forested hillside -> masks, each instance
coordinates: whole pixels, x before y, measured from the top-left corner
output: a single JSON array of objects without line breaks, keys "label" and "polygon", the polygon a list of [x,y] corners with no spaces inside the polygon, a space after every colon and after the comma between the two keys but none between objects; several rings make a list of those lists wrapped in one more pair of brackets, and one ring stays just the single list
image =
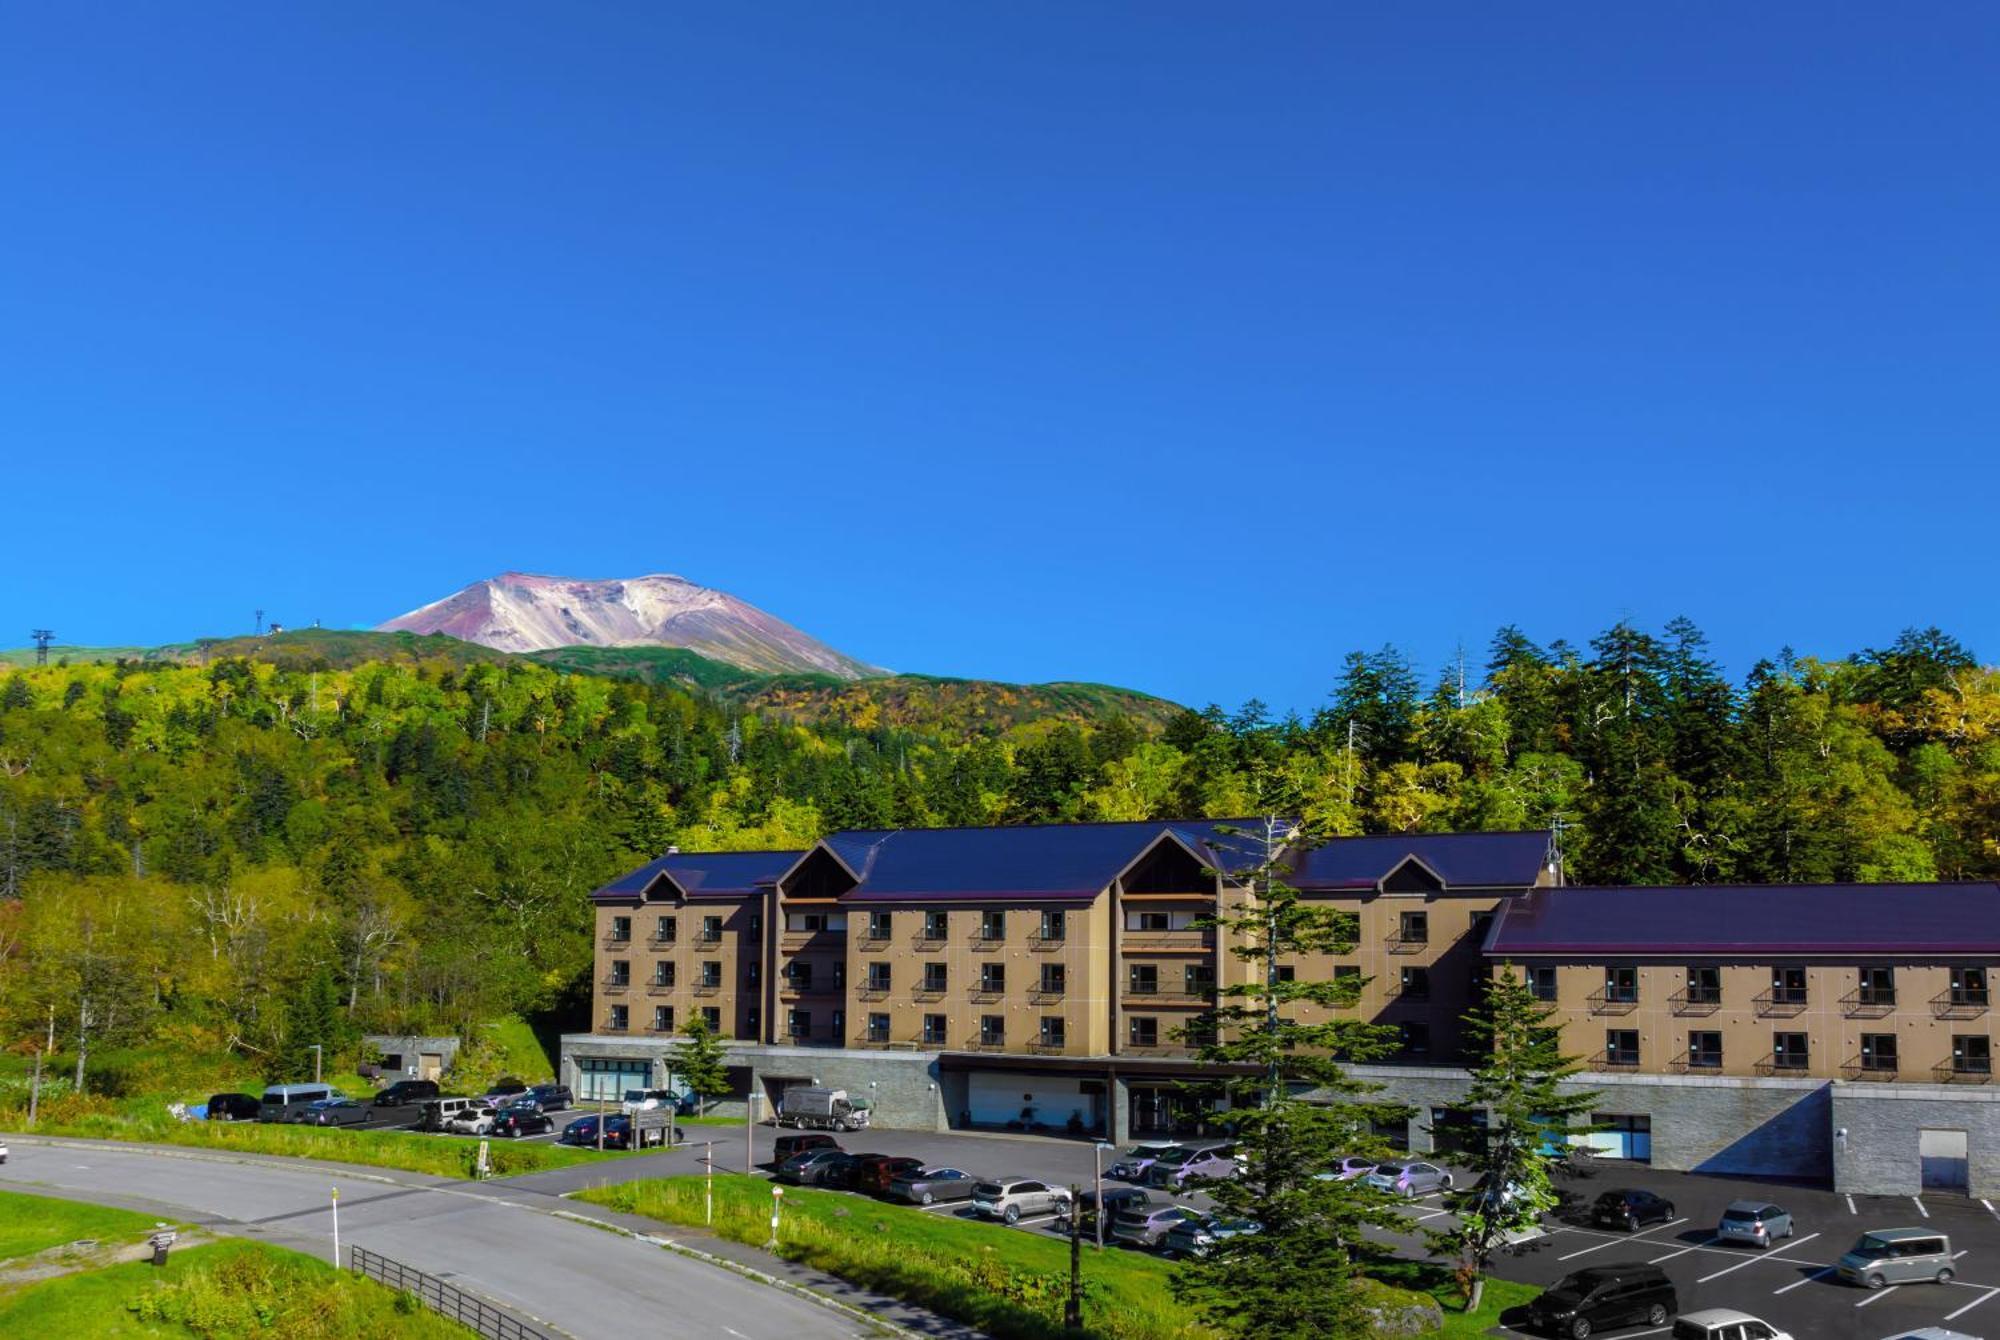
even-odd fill
[{"label": "forested hillside", "polygon": [[1258,704],[1153,719],[1120,715],[1089,685],[1041,719],[973,693],[885,711],[864,701],[800,724],[782,693],[750,707],[699,687],[567,672],[518,658],[411,657],[332,668],[227,657],[202,665],[133,662],[21,669],[0,680],[0,956],[6,1042],[39,1034],[53,1007],[59,1040],[73,1040],[87,1012],[92,1038],[283,1058],[303,1001],[333,993],[345,1020],[382,1029],[449,1027],[576,998],[589,974],[587,890],[663,848],[802,846],[830,828],[1293,812],[1329,833],[1562,826],[1572,877],[1616,882],[1959,878],[2000,872],[2000,677],[1935,629],[1833,663],[1779,656],[1732,684],[1711,663],[1693,626],[1676,622],[1660,638],[1620,625],[1583,647],[1538,646],[1512,628],[1495,638],[1486,667],[1452,668],[1427,692],[1397,653],[1356,654],[1330,675],[1328,703],[1311,717],[1275,719]]}]

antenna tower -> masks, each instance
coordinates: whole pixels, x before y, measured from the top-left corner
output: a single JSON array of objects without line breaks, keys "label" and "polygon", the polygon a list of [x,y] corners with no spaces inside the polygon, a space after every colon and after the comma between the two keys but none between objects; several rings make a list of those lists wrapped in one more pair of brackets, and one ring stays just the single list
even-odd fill
[{"label": "antenna tower", "polygon": [[47,666],[49,645],[55,635],[50,629],[33,629],[30,634],[37,647],[37,666]]},{"label": "antenna tower", "polygon": [[260,637],[263,633],[264,617],[265,611],[261,608],[255,609],[255,634]]}]

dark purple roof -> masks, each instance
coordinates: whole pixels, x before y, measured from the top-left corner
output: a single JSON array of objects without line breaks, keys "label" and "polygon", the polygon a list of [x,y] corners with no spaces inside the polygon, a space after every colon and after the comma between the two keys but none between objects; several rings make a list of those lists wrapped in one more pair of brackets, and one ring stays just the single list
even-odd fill
[{"label": "dark purple roof", "polygon": [[[895,830],[852,830],[829,835],[823,842],[861,881],[842,900],[863,901],[977,899],[998,897],[1087,901],[1101,891],[1172,827],[1190,834],[1207,834],[1214,822],[1198,821],[1192,825],[1141,822]],[[1197,847],[1197,859],[1208,859]]]},{"label": "dark purple roof", "polygon": [[1288,882],[1301,891],[1371,889],[1412,855],[1424,863],[1450,888],[1465,887],[1527,888],[1535,884],[1547,854],[1549,834],[1545,831],[1479,833],[1395,835],[1337,838],[1302,855]]},{"label": "dark purple roof", "polygon": [[663,874],[690,898],[741,897],[765,891],[804,854],[798,851],[764,852],[676,853],[661,857],[623,875],[591,894],[595,901],[617,901],[638,898]]},{"label": "dark purple roof", "polygon": [[1700,885],[1696,886],[1539,888],[1503,906],[1486,943],[1489,956],[1726,955],[2000,955],[2000,886],[1993,883],[1921,884]]}]

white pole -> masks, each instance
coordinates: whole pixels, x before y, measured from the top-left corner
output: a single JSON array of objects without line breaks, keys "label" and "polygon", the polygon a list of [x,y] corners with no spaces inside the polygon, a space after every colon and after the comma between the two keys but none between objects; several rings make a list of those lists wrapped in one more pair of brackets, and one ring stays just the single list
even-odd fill
[{"label": "white pole", "polygon": [[773,1186],[772,1191],[773,1198],[770,1225],[771,1237],[766,1249],[775,1252],[778,1245],[780,1214],[784,1189],[780,1186]]},{"label": "white pole", "polygon": [[713,1144],[712,1140],[705,1144],[706,1183],[705,1188],[705,1214],[707,1226],[712,1227],[713,1219]]},{"label": "white pole", "polygon": [[1100,1252],[1104,1246],[1104,1233],[1105,1211],[1103,1200],[1101,1157],[1104,1146],[1103,1142],[1093,1140],[1095,1226],[1096,1246]]},{"label": "white pole", "polygon": [[333,1264],[337,1270],[341,1264],[341,1256],[339,1242],[338,1213],[338,1189],[336,1185],[331,1191],[331,1203],[333,1238]]},{"label": "white pole", "polygon": [[323,1049],[321,1044],[312,1044],[311,1048],[315,1053],[315,1083],[322,1082],[322,1071]]}]

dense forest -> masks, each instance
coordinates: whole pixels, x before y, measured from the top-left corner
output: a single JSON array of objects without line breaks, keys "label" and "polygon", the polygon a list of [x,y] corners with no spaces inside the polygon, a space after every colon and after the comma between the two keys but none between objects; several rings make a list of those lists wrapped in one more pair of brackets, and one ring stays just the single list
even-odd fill
[{"label": "dense forest", "polygon": [[1134,715],[1112,693],[1086,692],[1044,717],[993,710],[994,694],[945,681],[900,687],[893,712],[847,692],[827,711],[793,693],[746,704],[684,682],[643,682],[517,660],[417,656],[337,665],[224,654],[201,664],[116,663],[17,669],[0,681],[0,1020],[6,1042],[31,1046],[53,1019],[58,1036],[270,1057],[293,1056],[302,1000],[360,1027],[455,1030],[510,1012],[558,1009],[583,997],[591,964],[585,893],[609,876],[663,850],[799,846],[834,828],[1295,813],[1326,834],[1559,827],[1571,878],[1615,883],[1991,877],[2000,869],[2000,675],[1935,628],[1830,663],[1781,654],[1735,683],[1718,670],[1693,625],[1678,620],[1658,636],[1620,624],[1581,648],[1501,630],[1482,667],[1453,665],[1428,690],[1397,651],[1352,654],[1330,677],[1328,700],[1309,716],[1274,716],[1262,706]]}]

